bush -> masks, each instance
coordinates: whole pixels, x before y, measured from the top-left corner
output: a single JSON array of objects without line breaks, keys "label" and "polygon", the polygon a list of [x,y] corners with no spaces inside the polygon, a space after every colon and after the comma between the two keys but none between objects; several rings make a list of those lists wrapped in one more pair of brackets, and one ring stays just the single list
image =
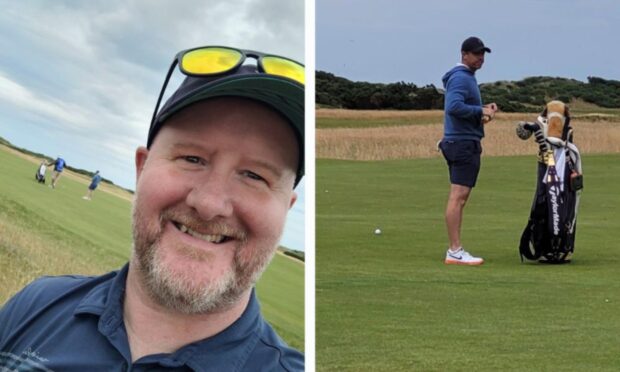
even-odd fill
[{"label": "bush", "polygon": [[[597,77],[588,77],[588,84],[577,80],[557,77],[539,77],[527,77],[517,82],[501,81],[480,85],[483,102],[497,102],[503,112],[524,112],[531,111],[530,106],[543,106],[549,99],[557,99],[568,102],[578,98],[590,103],[607,108],[620,108],[620,81],[608,80]],[[420,88],[413,83],[401,82],[386,84],[363,82],[354,82],[323,71],[316,71],[316,104],[353,109],[389,109],[406,110],[443,109],[444,93],[431,84]]]}]

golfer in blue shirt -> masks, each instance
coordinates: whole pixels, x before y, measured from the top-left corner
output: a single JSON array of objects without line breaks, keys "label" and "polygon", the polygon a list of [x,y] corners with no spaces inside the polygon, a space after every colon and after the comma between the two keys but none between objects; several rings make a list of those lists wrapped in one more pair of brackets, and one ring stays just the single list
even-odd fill
[{"label": "golfer in blue shirt", "polygon": [[64,159],[62,159],[59,155],[55,161],[48,164],[49,165],[54,165],[52,177],[51,188],[55,188],[60,177],[66,165],[66,163]]},{"label": "golfer in blue shirt", "polygon": [[102,179],[100,175],[98,169],[92,178],[90,185],[89,184],[87,195],[84,196],[83,199],[88,200],[92,200],[92,195],[94,191],[98,186]]},{"label": "golfer in blue shirt", "polygon": [[483,42],[477,37],[469,37],[461,45],[461,62],[445,74],[442,79],[446,91],[445,96],[444,136],[439,146],[448,165],[450,178],[450,190],[445,215],[449,243],[444,262],[448,264],[467,265],[480,265],[484,263],[484,258],[472,256],[461,244],[461,229],[464,209],[472,190],[475,186],[480,169],[482,148],[481,141],[484,136],[484,126],[494,115],[498,108],[495,103],[483,105],[475,74],[484,64],[485,53],[490,53],[491,49],[485,46]]}]

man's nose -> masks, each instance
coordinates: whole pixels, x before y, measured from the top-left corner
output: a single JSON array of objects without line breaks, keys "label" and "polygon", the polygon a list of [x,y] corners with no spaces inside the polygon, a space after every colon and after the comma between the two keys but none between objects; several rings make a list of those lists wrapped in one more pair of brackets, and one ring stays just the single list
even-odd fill
[{"label": "man's nose", "polygon": [[188,194],[186,198],[186,204],[196,210],[203,220],[210,220],[216,217],[230,217],[233,212],[233,202],[231,194],[231,189],[227,175],[212,172],[199,179]]}]

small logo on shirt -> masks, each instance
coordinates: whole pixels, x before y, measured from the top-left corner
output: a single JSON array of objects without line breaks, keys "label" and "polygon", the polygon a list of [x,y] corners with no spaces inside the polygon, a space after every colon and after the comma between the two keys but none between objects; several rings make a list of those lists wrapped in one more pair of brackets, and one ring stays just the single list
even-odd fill
[{"label": "small logo on shirt", "polygon": [[30,348],[28,348],[19,355],[7,352],[0,352],[0,370],[11,372],[53,372],[52,370],[45,367],[42,363],[46,362],[49,360],[42,357],[35,351]]}]

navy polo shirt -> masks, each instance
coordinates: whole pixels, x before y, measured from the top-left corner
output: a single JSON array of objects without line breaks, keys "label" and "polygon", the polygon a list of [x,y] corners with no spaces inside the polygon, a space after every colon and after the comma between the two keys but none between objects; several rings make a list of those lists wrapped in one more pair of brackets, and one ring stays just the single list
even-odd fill
[{"label": "navy polo shirt", "polygon": [[304,371],[303,355],[285,344],[261,315],[258,302],[253,289],[249,303],[242,316],[226,329],[214,336],[185,346],[171,354],[157,354],[145,356],[132,363],[128,340],[123,320],[123,302],[128,264],[120,270],[97,277],[70,276],[44,277],[36,280],[7,302],[0,312],[0,370],[17,371],[236,371]]}]

